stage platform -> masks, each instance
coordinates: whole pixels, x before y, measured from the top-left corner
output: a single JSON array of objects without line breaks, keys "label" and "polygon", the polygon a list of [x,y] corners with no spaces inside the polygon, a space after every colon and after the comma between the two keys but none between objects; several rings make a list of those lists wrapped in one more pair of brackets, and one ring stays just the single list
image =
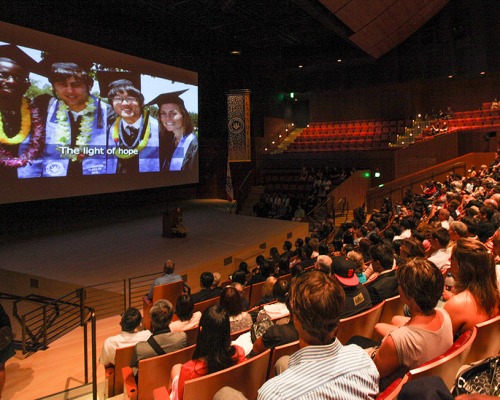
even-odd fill
[{"label": "stage platform", "polygon": [[[276,246],[280,251],[284,240],[294,241],[297,237],[308,236],[308,224],[238,215],[229,212],[227,200],[192,200],[174,203],[170,207],[180,207],[183,211],[184,224],[188,230],[187,238],[162,238],[162,214],[68,233],[47,235],[0,245],[3,275],[8,271],[13,275],[22,274],[28,278],[27,285],[15,286],[21,295],[32,293],[44,295],[43,279],[83,286],[89,286],[105,282],[161,272],[164,260],[171,259],[176,262],[176,273],[187,274],[188,284],[197,291],[200,271],[219,271],[224,278],[238,267],[239,261],[245,260],[252,266],[258,253],[268,255],[271,247]],[[13,283],[2,278],[0,292],[12,291]],[[30,279],[38,279],[39,289],[30,287]]]}]

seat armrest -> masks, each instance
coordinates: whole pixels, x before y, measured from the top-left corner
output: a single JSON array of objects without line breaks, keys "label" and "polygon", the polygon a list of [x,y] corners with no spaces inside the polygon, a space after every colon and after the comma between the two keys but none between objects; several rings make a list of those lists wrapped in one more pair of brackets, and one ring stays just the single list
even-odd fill
[{"label": "seat armrest", "polygon": [[143,298],[143,303],[149,305],[151,305],[152,301],[152,300],[149,299],[148,295],[144,295]]},{"label": "seat armrest", "polygon": [[107,393],[107,398],[110,398],[114,396],[115,373],[115,369],[114,365],[110,365],[105,367],[105,393]]},{"label": "seat armrest", "polygon": [[154,400],[168,400],[170,399],[170,395],[166,387],[164,386],[160,386],[162,387],[156,388],[153,390],[153,394]]},{"label": "seat armrest", "polygon": [[132,367],[122,367],[122,373],[124,385],[124,399],[137,400],[138,389],[137,384],[134,377]]}]

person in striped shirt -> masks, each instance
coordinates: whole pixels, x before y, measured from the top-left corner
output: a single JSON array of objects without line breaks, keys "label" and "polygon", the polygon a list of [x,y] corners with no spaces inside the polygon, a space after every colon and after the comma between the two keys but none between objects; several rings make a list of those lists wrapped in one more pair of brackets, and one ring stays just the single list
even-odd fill
[{"label": "person in striped shirt", "polygon": [[290,304],[294,319],[294,323],[299,335],[300,349],[288,358],[288,364],[284,358],[278,360],[278,365],[284,365],[285,370],[275,377],[269,380],[259,389],[258,400],[325,399],[374,399],[378,393],[379,381],[379,374],[375,365],[367,353],[356,345],[344,346],[335,338],[345,297],[344,291],[335,278],[329,276],[320,270],[313,270],[296,277],[290,292]]}]

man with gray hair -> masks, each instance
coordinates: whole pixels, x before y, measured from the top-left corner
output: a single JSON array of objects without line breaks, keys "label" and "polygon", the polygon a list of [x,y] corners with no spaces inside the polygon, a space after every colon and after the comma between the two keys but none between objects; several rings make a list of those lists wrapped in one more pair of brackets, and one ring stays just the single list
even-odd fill
[{"label": "man with gray hair", "polygon": [[179,350],[187,346],[186,334],[183,332],[170,332],[169,325],[173,316],[174,310],[173,306],[168,300],[162,299],[154,303],[150,310],[151,328],[153,335],[146,341],[138,342],[135,346],[130,365],[133,369],[135,376],[137,373],[138,361]]},{"label": "man with gray hair", "polygon": [[466,224],[460,221],[455,221],[450,224],[449,233],[450,237],[450,241],[447,247],[447,249],[451,254],[451,250],[454,246],[457,240],[461,238],[467,238],[469,235],[468,228]]},{"label": "man with gray hair", "polygon": [[326,255],[319,255],[317,258],[315,265],[314,264],[315,269],[318,269],[328,274],[332,273],[331,272],[332,258]]}]

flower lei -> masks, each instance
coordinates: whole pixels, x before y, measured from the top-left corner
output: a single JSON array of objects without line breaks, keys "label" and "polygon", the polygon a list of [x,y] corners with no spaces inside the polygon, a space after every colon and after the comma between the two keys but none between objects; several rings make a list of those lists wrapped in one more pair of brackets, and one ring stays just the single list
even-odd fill
[{"label": "flower lei", "polygon": [[[146,130],[143,138],[140,142],[135,149],[137,150],[137,154],[124,154],[118,153],[116,149],[114,153],[118,158],[127,159],[135,156],[145,148],[149,139],[150,135],[150,123],[147,118],[147,111],[144,111],[143,117],[146,124]],[[118,117],[115,122],[113,126],[112,134],[113,140],[118,146],[120,140],[121,126],[121,122],[122,118]]]},{"label": "flower lei", "polygon": [[[77,161],[81,161],[85,156],[83,151],[91,137],[91,133],[93,129],[94,115],[96,109],[94,97],[89,97],[82,118],[79,129],[79,134],[76,139],[75,143],[76,147],[80,149],[79,154],[67,154],[68,152],[63,153],[60,146],[56,147],[58,151],[61,152],[61,157],[67,158],[74,162]],[[57,122],[56,135],[56,141],[64,146],[68,146],[71,141],[71,129],[68,116],[69,108],[66,103],[59,101],[58,108],[56,115]]]},{"label": "flower lei", "polygon": [[31,116],[29,110],[28,100],[23,96],[21,106],[21,126],[20,130],[18,134],[11,138],[10,138],[5,134],[3,124],[2,117],[0,114],[0,143],[8,144],[13,145],[18,144],[23,142],[28,135],[31,125]]},{"label": "flower lei", "polygon": [[19,133],[6,141],[2,139],[6,137],[0,115],[0,143],[9,144],[17,144],[23,142],[28,135],[31,127],[31,135],[27,149],[18,157],[13,157],[11,153],[5,149],[0,144],[0,166],[15,168],[23,167],[28,164],[32,164],[32,161],[40,156],[43,150],[45,143],[45,126],[42,120],[40,110],[33,102],[29,103],[27,98],[23,98],[21,108],[21,128]]}]

